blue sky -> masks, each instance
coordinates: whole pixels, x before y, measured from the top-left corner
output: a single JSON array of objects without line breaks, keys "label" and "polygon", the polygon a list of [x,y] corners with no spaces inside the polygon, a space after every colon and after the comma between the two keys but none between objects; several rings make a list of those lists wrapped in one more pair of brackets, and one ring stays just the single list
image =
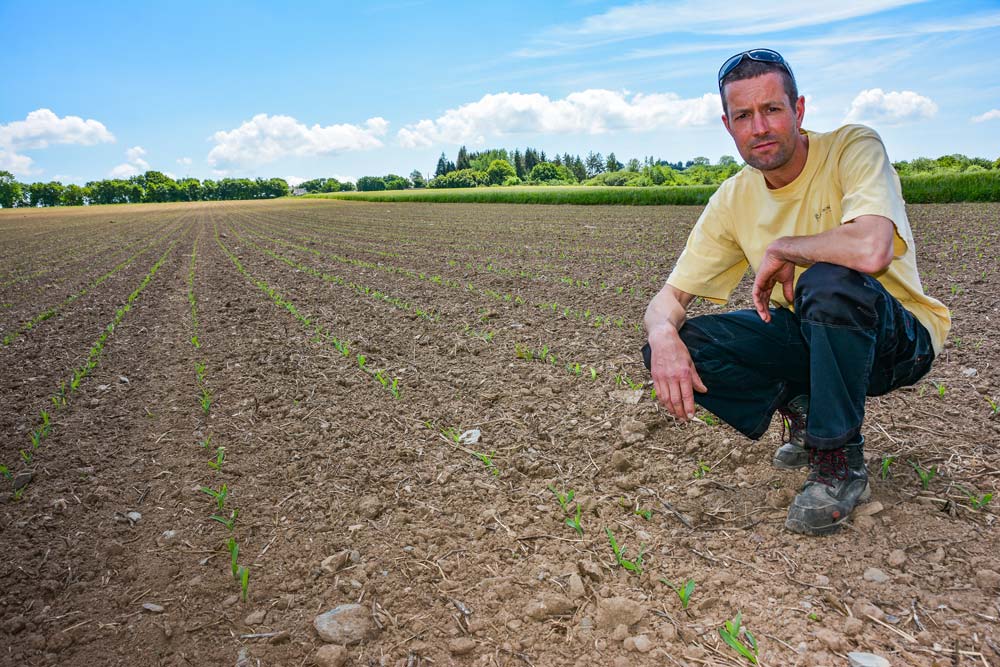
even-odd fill
[{"label": "blue sky", "polygon": [[869,123],[881,133],[893,160],[958,153],[994,159],[1000,155],[1000,2],[857,0],[805,4],[761,1],[743,4],[720,0],[678,0],[635,2],[569,1],[488,3],[398,1],[378,2],[91,3],[0,0],[0,45],[6,77],[0,97],[0,166],[23,180],[85,181],[155,169],[181,177],[278,176],[296,180],[324,176],[353,178],[370,174],[432,172],[442,150],[452,159],[461,143],[471,148],[532,146],[553,153],[615,152],[619,160],[650,155],[672,161],[737,153],[721,124],[715,74],[729,54],[763,45],[781,51],[791,64],[807,102],[805,127],[824,132],[846,121]]}]

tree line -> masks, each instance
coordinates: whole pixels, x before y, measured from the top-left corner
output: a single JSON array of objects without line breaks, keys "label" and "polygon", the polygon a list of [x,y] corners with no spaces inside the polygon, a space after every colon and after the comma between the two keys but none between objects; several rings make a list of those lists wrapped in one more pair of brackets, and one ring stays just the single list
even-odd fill
[{"label": "tree line", "polygon": [[285,196],[290,193],[288,183],[282,178],[226,178],[219,180],[188,178],[176,180],[158,171],[150,171],[125,179],[108,179],[89,182],[82,186],[71,184],[65,185],[58,181],[26,183],[18,182],[10,172],[0,170],[0,207],[74,206],[98,204],[263,199]]},{"label": "tree line", "polygon": [[[442,151],[432,178],[426,179],[420,171],[414,170],[408,178],[393,174],[382,176],[364,176],[358,179],[357,191],[395,190],[414,188],[461,188],[487,186],[538,185],[672,186],[685,185],[718,185],[745,166],[730,155],[722,155],[714,165],[707,157],[696,157],[685,162],[672,162],[648,156],[641,160],[633,158],[622,164],[613,152],[605,156],[590,151],[585,158],[567,153],[548,156],[545,151],[528,147],[523,150],[489,149],[473,153],[461,145],[453,162]],[[893,163],[900,176],[951,173],[973,173],[979,171],[1000,171],[1000,157],[992,161],[982,158],[969,158],[959,153],[935,158],[921,158]]]}]

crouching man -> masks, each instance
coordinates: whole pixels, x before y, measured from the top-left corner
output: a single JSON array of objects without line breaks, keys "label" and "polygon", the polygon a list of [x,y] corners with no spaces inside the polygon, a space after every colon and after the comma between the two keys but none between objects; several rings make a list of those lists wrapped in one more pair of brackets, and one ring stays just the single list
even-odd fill
[{"label": "crouching man", "polygon": [[[721,185],[698,220],[666,284],[649,304],[644,318],[649,344],[643,352],[660,402],[676,419],[690,420],[698,403],[753,440],[765,433],[776,410],[790,423],[791,438],[774,453],[773,465],[787,470],[809,466],[808,478],[789,508],[786,529],[813,536],[830,533],[870,494],[861,433],[866,399],[915,382],[927,373],[949,330],[951,321],[944,305],[924,294],[917,270],[914,243],[896,175],[879,136],[870,128],[852,124],[825,134],[801,130],[806,101],[798,93],[791,68],[778,52],[760,48],[734,55],[719,69],[718,82],[724,110],[722,121],[748,166]],[[723,304],[749,267],[756,273],[752,291],[754,309],[686,318],[686,309],[695,296]]]}]

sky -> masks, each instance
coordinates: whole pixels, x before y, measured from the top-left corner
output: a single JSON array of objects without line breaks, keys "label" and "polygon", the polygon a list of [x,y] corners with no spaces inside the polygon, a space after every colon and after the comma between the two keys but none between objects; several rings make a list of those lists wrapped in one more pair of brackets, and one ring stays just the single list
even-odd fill
[{"label": "sky", "polygon": [[758,47],[777,49],[789,61],[806,102],[805,128],[827,132],[848,121],[869,124],[880,133],[894,161],[956,153],[996,159],[1000,153],[1000,1],[843,0],[821,3],[703,0],[624,2],[577,0],[478,3],[406,0],[355,2],[63,2],[0,0],[0,45],[5,81],[0,91],[0,167],[25,182],[54,180],[77,183],[159,170],[178,178],[283,177],[293,184],[309,178],[421,173],[431,176],[442,151],[453,161],[458,149],[534,147],[553,154],[615,153],[619,161],[649,156],[670,161],[738,154],[721,122],[716,73],[731,54]]}]

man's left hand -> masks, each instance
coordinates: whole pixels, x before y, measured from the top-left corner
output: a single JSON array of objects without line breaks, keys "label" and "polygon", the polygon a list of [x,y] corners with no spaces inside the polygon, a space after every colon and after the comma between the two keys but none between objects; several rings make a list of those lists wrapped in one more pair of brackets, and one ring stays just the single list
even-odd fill
[{"label": "man's left hand", "polygon": [[757,272],[752,290],[754,306],[758,314],[764,322],[770,322],[771,318],[769,306],[771,294],[776,283],[781,283],[785,299],[791,305],[794,301],[794,278],[795,264],[781,257],[776,251],[773,243],[766,251]]}]

